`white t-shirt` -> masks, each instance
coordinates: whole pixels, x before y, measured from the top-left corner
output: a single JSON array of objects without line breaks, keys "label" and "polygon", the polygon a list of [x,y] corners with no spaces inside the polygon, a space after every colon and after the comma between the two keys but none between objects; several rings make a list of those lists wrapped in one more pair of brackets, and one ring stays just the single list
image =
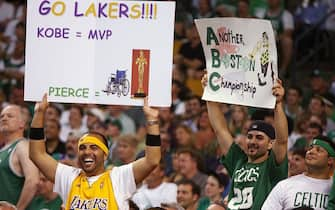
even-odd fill
[{"label": "white t-shirt", "polygon": [[133,196],[132,199],[137,205],[141,210],[148,209],[146,208],[153,207],[160,207],[162,202],[163,203],[175,203],[177,202],[176,197],[177,199],[177,185],[174,183],[169,183],[163,182],[162,184],[157,187],[153,189],[148,189],[147,185],[142,185]]},{"label": "white t-shirt", "polygon": [[329,193],[331,188],[332,183],[332,179],[326,179],[328,180],[321,179],[317,179],[309,177],[303,174],[300,174],[281,181],[274,187],[264,203],[261,210],[290,210],[299,207],[303,206],[307,206],[315,209],[316,210],[322,210],[327,209]]},{"label": "white t-shirt", "polygon": [[[119,210],[128,210],[129,208],[128,200],[136,190],[135,178],[133,174],[132,163],[118,167],[114,167],[110,173],[110,177],[112,182],[114,194]],[[67,198],[71,187],[74,180],[80,173],[81,169],[65,165],[61,163],[58,163],[55,176],[54,192],[58,193],[62,199],[64,204],[66,204]],[[99,176],[98,176],[88,178],[89,183],[92,183],[97,180]]]}]

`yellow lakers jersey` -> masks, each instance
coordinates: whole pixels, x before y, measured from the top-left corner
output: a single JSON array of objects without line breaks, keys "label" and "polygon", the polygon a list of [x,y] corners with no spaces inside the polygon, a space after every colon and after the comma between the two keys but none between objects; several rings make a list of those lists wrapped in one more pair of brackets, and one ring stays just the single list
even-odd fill
[{"label": "yellow lakers jersey", "polygon": [[87,178],[83,172],[79,174],[79,175],[73,182],[71,187],[66,205],[66,210],[89,210],[87,209],[94,210],[118,210],[117,205],[110,176],[110,171],[105,171],[91,186],[88,182]]}]

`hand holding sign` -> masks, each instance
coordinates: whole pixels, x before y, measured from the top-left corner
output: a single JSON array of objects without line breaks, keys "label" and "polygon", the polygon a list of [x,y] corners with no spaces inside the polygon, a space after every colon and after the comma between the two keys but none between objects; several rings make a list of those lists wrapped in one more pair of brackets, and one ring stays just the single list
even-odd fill
[{"label": "hand holding sign", "polygon": [[45,93],[43,96],[42,101],[40,102],[36,102],[34,109],[34,112],[39,112],[44,113],[48,106],[47,94]]},{"label": "hand holding sign", "polygon": [[283,101],[285,93],[285,90],[283,86],[282,85],[282,81],[279,79],[277,79],[275,84],[272,89],[272,93],[276,98],[276,104],[281,103]]}]

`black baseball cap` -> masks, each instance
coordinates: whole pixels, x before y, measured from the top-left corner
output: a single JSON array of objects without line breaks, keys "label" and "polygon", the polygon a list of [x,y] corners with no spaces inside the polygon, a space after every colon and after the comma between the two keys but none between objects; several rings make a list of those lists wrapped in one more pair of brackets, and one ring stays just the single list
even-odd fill
[{"label": "black baseball cap", "polygon": [[257,120],[253,122],[250,126],[248,130],[248,132],[251,131],[255,130],[257,131],[261,131],[265,133],[270,139],[275,139],[275,130],[271,124],[265,122],[260,120]]}]

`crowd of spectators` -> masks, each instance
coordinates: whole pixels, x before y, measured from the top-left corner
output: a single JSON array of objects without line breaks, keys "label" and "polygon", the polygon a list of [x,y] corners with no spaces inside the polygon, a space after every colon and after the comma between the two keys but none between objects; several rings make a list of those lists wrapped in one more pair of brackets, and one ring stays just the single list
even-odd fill
[{"label": "crowd of spectators", "polygon": [[[162,162],[147,178],[131,201],[131,209],[148,209],[159,206],[164,209],[184,209],[189,210],[226,209],[225,199],[229,192],[231,181],[226,168],[220,163],[220,150],[215,133],[210,122],[205,101],[201,100],[203,88],[201,82],[206,64],[201,42],[193,20],[199,18],[224,17],[263,18],[271,21],[276,37],[279,58],[278,73],[284,84],[285,96],[283,107],[288,120],[288,142],[289,176],[295,176],[309,170],[304,163],[305,153],[315,137],[320,135],[327,136],[335,143],[335,79],[334,66],[329,69],[316,68],[311,70],[301,69],[294,69],[294,59],[314,49],[315,32],[303,38],[303,43],[298,50],[299,55],[294,55],[295,39],[310,29],[335,37],[335,14],[331,14],[335,9],[335,0],[330,0],[177,0],[176,11],[171,94],[172,98],[171,107],[159,108],[162,148]],[[108,168],[129,163],[143,156],[146,132],[144,114],[141,108],[128,106],[83,104],[72,104],[50,103],[45,116],[46,151],[56,159],[68,165],[77,166],[77,144],[81,135],[89,131],[99,132],[108,137],[110,154],[105,164]],[[30,123],[33,113],[33,104],[23,100],[25,63],[26,2],[22,0],[9,1],[0,0],[0,111],[13,104],[20,114],[20,118],[23,125],[19,138],[27,138]],[[274,111],[221,103],[220,108],[227,121],[228,126],[235,143],[240,146],[242,150],[246,149],[246,134],[252,121],[261,120],[274,125]],[[35,194],[31,209],[44,208],[56,209],[53,205],[60,206],[59,197],[52,192],[52,184],[41,174],[35,180],[30,192]],[[2,113],[0,117],[0,153],[8,149],[8,141],[18,140],[9,138],[7,133],[1,129],[1,124],[8,115]],[[304,80],[292,82],[290,76],[295,71],[307,71]],[[328,43],[333,47],[332,52],[326,51],[320,53],[326,57],[332,55],[332,59],[322,61],[329,66],[335,57],[335,43]],[[17,166],[20,173],[12,176],[21,176],[38,175],[37,170],[30,174],[22,166]],[[17,205],[18,200],[6,200],[16,205],[17,209],[26,209]],[[18,161],[25,165],[24,156]],[[0,181],[4,179],[3,175],[0,171]],[[24,144],[20,150],[26,151]],[[294,187],[295,179],[290,179]],[[0,170],[4,167],[0,162]],[[273,195],[267,203],[271,202]]]}]

